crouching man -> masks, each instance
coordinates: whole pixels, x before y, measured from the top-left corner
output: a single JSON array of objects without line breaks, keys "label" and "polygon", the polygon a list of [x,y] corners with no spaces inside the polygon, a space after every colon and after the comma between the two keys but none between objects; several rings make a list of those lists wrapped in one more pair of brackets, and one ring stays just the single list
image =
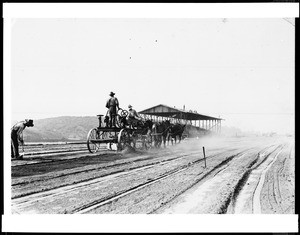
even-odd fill
[{"label": "crouching man", "polygon": [[18,123],[14,125],[11,129],[11,158],[14,159],[21,159],[24,157],[19,155],[19,145],[18,141],[20,141],[21,144],[24,145],[23,134],[23,130],[27,127],[34,127],[33,120],[29,119],[25,119],[25,121],[18,122]]}]

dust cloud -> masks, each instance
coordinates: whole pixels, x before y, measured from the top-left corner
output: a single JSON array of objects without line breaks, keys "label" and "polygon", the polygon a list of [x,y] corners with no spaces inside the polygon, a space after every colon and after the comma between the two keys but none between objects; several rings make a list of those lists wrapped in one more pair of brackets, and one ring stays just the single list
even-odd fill
[{"label": "dust cloud", "polygon": [[228,141],[226,138],[217,136],[207,136],[203,137],[190,139],[187,139],[189,138],[182,140],[180,144],[173,145],[173,147],[179,150],[188,151],[193,151],[202,150],[203,146],[206,149],[214,149],[218,148],[222,146],[228,146]]}]

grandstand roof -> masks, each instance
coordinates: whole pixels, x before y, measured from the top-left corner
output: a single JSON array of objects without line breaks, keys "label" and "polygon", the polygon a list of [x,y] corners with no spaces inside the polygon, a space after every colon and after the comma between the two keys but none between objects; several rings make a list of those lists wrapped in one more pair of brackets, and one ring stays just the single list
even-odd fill
[{"label": "grandstand roof", "polygon": [[224,119],[209,116],[200,114],[196,112],[181,110],[182,109],[173,108],[169,106],[161,104],[158,105],[139,112],[141,114],[153,115],[156,116],[174,118],[178,118],[188,120],[222,120]]}]

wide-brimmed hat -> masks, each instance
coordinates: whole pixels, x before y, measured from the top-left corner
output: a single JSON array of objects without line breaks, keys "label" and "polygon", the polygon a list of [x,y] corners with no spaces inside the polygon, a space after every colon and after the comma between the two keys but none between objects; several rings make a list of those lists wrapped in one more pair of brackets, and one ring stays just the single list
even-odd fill
[{"label": "wide-brimmed hat", "polygon": [[33,125],[34,127],[33,120],[31,119],[25,119],[25,121],[27,125],[32,127]]},{"label": "wide-brimmed hat", "polygon": [[128,105],[128,108],[132,108],[132,106],[130,105]]},{"label": "wide-brimmed hat", "polygon": [[110,96],[112,96],[116,94],[114,92],[110,92]]}]

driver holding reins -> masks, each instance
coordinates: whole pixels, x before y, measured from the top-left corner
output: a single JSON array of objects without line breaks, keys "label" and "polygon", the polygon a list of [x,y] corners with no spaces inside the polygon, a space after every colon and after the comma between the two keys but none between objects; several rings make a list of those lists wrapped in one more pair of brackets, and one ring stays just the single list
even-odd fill
[{"label": "driver holding reins", "polygon": [[129,105],[128,108],[129,108],[127,117],[129,125],[132,124],[136,125],[139,120],[141,120],[141,118],[136,111],[136,110],[133,109],[131,105]]}]

